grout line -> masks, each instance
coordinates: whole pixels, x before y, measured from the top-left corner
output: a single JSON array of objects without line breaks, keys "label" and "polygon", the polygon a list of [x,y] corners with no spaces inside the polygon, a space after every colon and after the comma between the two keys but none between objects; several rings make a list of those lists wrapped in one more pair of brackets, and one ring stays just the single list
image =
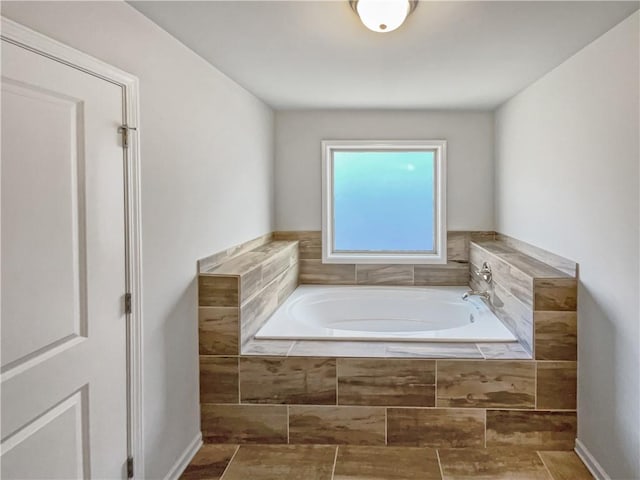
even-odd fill
[{"label": "grout line", "polygon": [[232,456],[227,464],[220,477],[220,480],[223,480],[223,478],[229,468],[237,453],[239,451],[240,445],[238,445]]},{"label": "grout line", "polygon": [[335,379],[336,399],[336,405],[339,405],[339,391],[338,372],[338,365],[340,361],[340,359],[336,358],[335,375]]},{"label": "grout line", "polygon": [[331,480],[335,479],[334,478],[336,465],[337,463],[338,452],[339,446],[336,446],[336,450],[335,450],[333,466],[331,476]]},{"label": "grout line", "polygon": [[436,449],[436,454],[438,462],[440,473],[441,479],[444,479],[444,476],[442,467],[439,453],[439,449]]},{"label": "grout line", "polygon": [[241,382],[240,362],[240,356],[238,356],[237,359],[238,382],[238,404],[241,404],[241,386],[240,388]]},{"label": "grout line", "polygon": [[434,407],[438,408],[438,365],[439,361],[437,360],[438,359],[434,360],[435,365],[434,394]]},{"label": "grout line", "polygon": [[294,347],[297,342],[296,340],[292,341],[292,342],[284,356],[287,357],[289,357]]},{"label": "grout line", "polygon": [[406,405],[365,405],[343,404],[339,405],[329,404],[316,404],[294,403],[290,404],[276,403],[258,403],[254,402],[234,403],[212,402],[204,402],[203,404],[210,405],[233,406],[241,406],[254,408],[267,407],[288,407],[290,406],[316,408],[333,408],[337,407],[346,408],[364,408],[385,409],[387,408],[413,410],[456,410],[460,409],[468,411],[478,411],[476,410],[489,411],[519,412],[538,413],[576,413],[578,409],[565,409],[543,408],[539,409],[529,408],[516,408],[493,406],[485,406],[465,407]]},{"label": "grout line", "polygon": [[543,457],[540,455],[540,451],[536,451],[536,453],[540,459],[545,469],[548,473],[549,477],[549,479],[554,480],[555,480],[555,478],[550,470],[544,461]]},{"label": "grout line", "polygon": [[385,445],[388,445],[388,409],[386,406],[384,410],[385,412],[385,420],[384,424],[385,430]]},{"label": "grout line", "polygon": [[487,409],[485,409],[484,412],[484,448],[487,448]]},{"label": "grout line", "polygon": [[537,410],[538,404],[538,365],[536,361],[534,359],[534,409]]},{"label": "grout line", "polygon": [[478,343],[475,343],[476,348],[480,351],[480,353],[482,356],[484,360],[489,360],[485,354],[480,347]]},{"label": "grout line", "polygon": [[536,362],[536,364],[543,363],[572,363],[577,364],[577,360],[561,360],[541,359],[529,359]]},{"label": "grout line", "polygon": [[290,422],[290,416],[289,409],[290,407],[287,403],[286,408],[287,417],[286,421],[287,427],[287,445],[291,444],[290,443],[290,431],[289,433],[290,427],[289,428]]}]

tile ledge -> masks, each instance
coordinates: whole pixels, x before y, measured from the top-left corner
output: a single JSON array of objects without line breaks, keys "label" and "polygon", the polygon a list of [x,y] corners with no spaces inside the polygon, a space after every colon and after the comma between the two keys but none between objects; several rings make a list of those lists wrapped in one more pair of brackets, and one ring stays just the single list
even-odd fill
[{"label": "tile ledge", "polygon": [[[552,266],[522,251],[516,249],[501,240],[477,241],[472,240],[470,243],[492,255],[496,256],[516,270],[533,279],[570,279],[575,277]],[[515,262],[513,257],[511,257],[516,255],[526,262],[530,262],[532,267],[528,268],[520,262]],[[533,270],[538,267],[538,272]],[[543,271],[542,275],[539,270]]]},{"label": "tile ledge", "polygon": [[[244,344],[239,356],[252,356],[322,357],[341,358],[363,358],[434,359],[508,361],[519,360],[536,361],[521,345],[508,342],[504,344],[420,342],[363,342],[304,340],[260,340],[255,338]],[[493,348],[493,354],[487,347]],[[448,347],[452,352],[445,352]]]}]

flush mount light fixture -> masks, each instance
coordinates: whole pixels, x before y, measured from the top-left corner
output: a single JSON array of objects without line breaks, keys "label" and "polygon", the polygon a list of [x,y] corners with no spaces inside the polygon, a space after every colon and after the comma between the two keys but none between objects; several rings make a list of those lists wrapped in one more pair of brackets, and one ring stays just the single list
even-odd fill
[{"label": "flush mount light fixture", "polygon": [[350,6],[359,16],[363,24],[372,31],[383,33],[390,32],[396,29],[402,25],[407,16],[415,10],[417,4],[417,0],[349,0]]}]

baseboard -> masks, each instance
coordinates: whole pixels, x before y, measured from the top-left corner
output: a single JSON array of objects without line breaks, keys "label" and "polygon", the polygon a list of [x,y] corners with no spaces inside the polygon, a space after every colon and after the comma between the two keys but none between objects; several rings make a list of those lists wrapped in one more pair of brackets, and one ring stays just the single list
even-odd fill
[{"label": "baseboard", "polygon": [[170,470],[168,474],[164,477],[164,480],[178,480],[195,455],[203,444],[202,439],[202,433],[199,431],[193,440],[187,447]]},{"label": "baseboard", "polygon": [[611,480],[611,478],[604,469],[586,447],[579,439],[576,439],[575,446],[575,452],[580,458],[586,466],[595,479],[600,480]]}]

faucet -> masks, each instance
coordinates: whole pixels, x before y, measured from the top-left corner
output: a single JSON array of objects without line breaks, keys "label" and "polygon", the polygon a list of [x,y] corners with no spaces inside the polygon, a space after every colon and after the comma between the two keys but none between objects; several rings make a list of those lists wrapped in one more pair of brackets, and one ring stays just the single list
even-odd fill
[{"label": "faucet", "polygon": [[[477,276],[481,277],[487,284],[491,285],[492,281],[492,273],[490,265],[485,261],[482,265],[481,269],[474,272],[473,273]],[[471,296],[478,296],[490,302],[490,293],[487,291],[477,291],[472,289],[466,292],[462,295],[462,299],[466,301]]]},{"label": "faucet", "polygon": [[484,292],[480,291],[473,290],[469,290],[462,295],[462,299],[466,301],[467,300],[468,300],[470,296],[478,296],[488,301],[490,300],[490,296],[489,292],[485,291]]},{"label": "faucet", "polygon": [[481,269],[478,270],[474,272],[477,276],[481,277],[484,281],[491,285],[492,281],[492,271],[490,265],[485,261],[482,265]]}]

